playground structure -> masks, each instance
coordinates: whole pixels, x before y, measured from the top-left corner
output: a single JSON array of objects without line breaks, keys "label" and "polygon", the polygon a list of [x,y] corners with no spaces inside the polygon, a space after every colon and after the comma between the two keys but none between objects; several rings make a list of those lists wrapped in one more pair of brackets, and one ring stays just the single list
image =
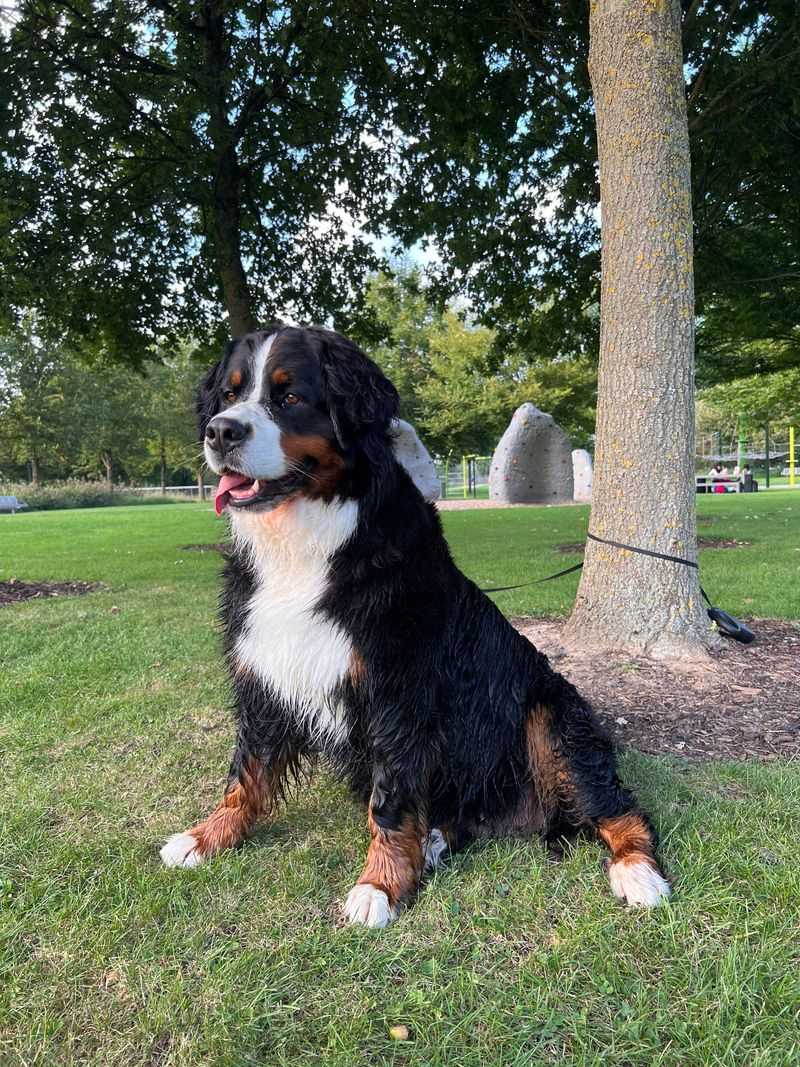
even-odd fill
[{"label": "playground structure", "polygon": [[441,499],[462,499],[483,497],[488,498],[488,483],[492,457],[466,454],[459,457],[455,456],[434,460],[436,470],[441,486]]}]

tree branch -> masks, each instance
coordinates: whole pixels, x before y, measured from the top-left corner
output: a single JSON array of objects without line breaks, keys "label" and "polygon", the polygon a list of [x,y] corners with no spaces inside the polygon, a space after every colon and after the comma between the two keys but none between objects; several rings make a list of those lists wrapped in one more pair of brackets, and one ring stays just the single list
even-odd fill
[{"label": "tree branch", "polygon": [[692,84],[687,101],[687,107],[691,107],[696,99],[704,83],[713,64],[726,41],[729,28],[734,16],[740,5],[741,0],[732,0],[724,23],[717,35],[714,45],[702,65]]},{"label": "tree branch", "polygon": [[51,7],[59,7],[70,12],[83,26],[82,32],[89,41],[94,41],[106,45],[118,55],[123,57],[140,69],[150,73],[181,81],[191,85],[195,88],[199,88],[197,81],[191,76],[180,71],[176,68],[159,63],[146,56],[141,55],[125,47],[111,35],[103,32],[96,24],[91,23],[87,17],[68,0],[53,0]]}]

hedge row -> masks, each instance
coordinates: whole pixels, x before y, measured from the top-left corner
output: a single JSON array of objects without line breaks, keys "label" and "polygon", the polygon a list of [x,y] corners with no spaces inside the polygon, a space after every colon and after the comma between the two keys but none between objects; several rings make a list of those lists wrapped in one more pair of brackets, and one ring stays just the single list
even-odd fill
[{"label": "hedge row", "polygon": [[42,510],[170,503],[175,503],[175,497],[163,497],[159,494],[146,494],[142,495],[127,491],[124,487],[110,491],[105,483],[76,479],[69,479],[50,483],[36,487],[27,483],[0,483],[0,496],[15,496],[27,505],[28,510]]}]

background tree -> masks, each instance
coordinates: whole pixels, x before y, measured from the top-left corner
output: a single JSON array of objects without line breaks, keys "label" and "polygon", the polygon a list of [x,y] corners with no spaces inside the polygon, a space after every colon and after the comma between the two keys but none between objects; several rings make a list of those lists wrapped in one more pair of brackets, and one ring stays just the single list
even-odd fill
[{"label": "background tree", "polygon": [[104,343],[123,360],[140,361],[156,338],[221,336],[220,306],[228,312],[227,333],[240,334],[280,310],[319,320],[332,313],[346,325],[364,271],[376,263],[371,243],[347,228],[347,218],[382,211],[388,178],[382,134],[388,120],[380,91],[367,93],[361,84],[384,70],[386,41],[370,8],[350,3],[284,3],[171,0],[154,4],[133,0],[23,0],[2,47],[0,123],[4,239],[0,259],[4,312],[33,307],[74,342]]},{"label": "background tree", "polygon": [[401,414],[415,425],[429,448],[440,456],[469,453],[491,454],[517,406],[529,400],[552,414],[580,444],[586,443],[593,429],[596,373],[593,360],[573,359],[556,362],[517,350],[514,346],[498,346],[495,332],[472,321],[466,310],[442,309],[417,270],[399,270],[395,275],[379,274],[369,282],[366,299],[373,335],[383,337],[380,343],[371,345],[371,354],[397,385],[401,399]]},{"label": "background tree", "polygon": [[[681,52],[680,11],[677,0],[646,6],[635,0],[596,0],[590,11],[590,70],[596,103],[603,225],[601,331],[598,406],[591,529],[599,537],[696,560],[694,461],[694,325],[689,145]],[[604,645],[641,648],[659,656],[693,654],[711,637],[695,569],[588,541],[576,604],[567,626],[567,636]]]},{"label": "background tree", "polygon": [[136,481],[152,469],[153,461],[148,453],[147,442],[152,430],[149,408],[149,396],[141,375],[112,364],[97,363],[90,371],[74,360],[64,367],[61,379],[68,416],[66,446],[73,459],[73,473],[94,478],[101,477],[111,490],[115,480]]},{"label": "background tree", "polygon": [[[0,278],[4,312],[45,308],[48,324],[74,338],[103,338],[120,358],[136,361],[157,336],[209,336],[220,329],[223,305],[234,333],[277,311],[353,327],[363,273],[376,261],[370,234],[392,234],[403,247],[434,241],[442,258],[435,272],[443,292],[466,291],[475,314],[538,357],[591,356],[597,348],[599,287],[598,192],[592,96],[587,72],[588,24],[584,0],[552,5],[404,2],[299,4],[121,0],[24,0],[0,53],[0,171],[2,183]],[[746,322],[750,337],[795,336],[798,289],[800,170],[796,165],[800,84],[795,76],[800,24],[795,0],[684,0],[682,30],[693,154],[701,369],[725,368]]]},{"label": "background tree", "polygon": [[144,384],[149,428],[147,448],[157,467],[162,493],[166,491],[170,471],[189,470],[197,482],[201,498],[204,498],[204,480],[205,464],[202,450],[197,441],[195,406],[195,397],[198,381],[204,369],[191,358],[196,346],[185,343],[163,357],[162,362],[148,367]]},{"label": "background tree", "polygon": [[24,466],[29,470],[31,482],[37,486],[45,473],[57,473],[65,421],[65,403],[60,375],[64,365],[64,353],[59,348],[43,343],[36,333],[34,319],[29,316],[17,333],[0,337],[0,458],[0,470],[14,470]]},{"label": "background tree", "polygon": [[[436,6],[426,21],[428,52],[408,74],[412,92],[393,114],[406,139],[398,142],[400,193],[392,202],[389,221],[407,247],[417,241],[434,242],[441,256],[436,272],[442,290],[461,287],[485,321],[539,356],[572,356],[597,352],[600,273],[599,200],[594,107],[588,72],[589,24],[585,3],[571,0],[557,5],[523,4]],[[793,341],[781,365],[799,361],[797,308],[800,295],[800,167],[796,164],[800,131],[800,83],[795,75],[800,46],[800,13],[794,0],[683,0],[681,31],[693,168],[697,302],[701,316],[699,366],[706,383],[731,374],[728,366],[742,337]]]},{"label": "background tree", "polygon": [[766,422],[800,422],[800,368],[792,368],[765,375],[756,375],[716,385],[701,392],[698,397],[708,415],[713,415],[719,423],[735,425],[741,420],[748,427],[763,427]]}]

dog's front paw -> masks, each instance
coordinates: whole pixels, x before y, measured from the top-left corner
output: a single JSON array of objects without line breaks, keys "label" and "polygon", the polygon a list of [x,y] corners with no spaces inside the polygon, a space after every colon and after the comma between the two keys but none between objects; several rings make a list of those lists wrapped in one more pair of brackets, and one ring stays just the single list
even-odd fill
[{"label": "dog's front paw", "polygon": [[349,893],[344,905],[344,915],[350,923],[363,925],[373,928],[385,928],[397,918],[397,909],[390,905],[387,893],[368,883],[359,883]]},{"label": "dog's front paw", "polygon": [[165,867],[196,867],[207,857],[200,851],[198,839],[190,833],[185,832],[172,835],[161,848],[160,855]]}]

